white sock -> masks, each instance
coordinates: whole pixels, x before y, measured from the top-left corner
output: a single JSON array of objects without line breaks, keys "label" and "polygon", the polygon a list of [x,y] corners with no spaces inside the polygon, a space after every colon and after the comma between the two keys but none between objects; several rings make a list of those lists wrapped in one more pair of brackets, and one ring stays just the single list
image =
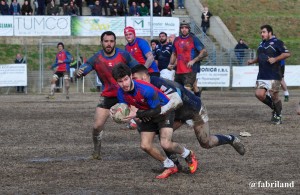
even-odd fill
[{"label": "white sock", "polygon": [[289,96],[289,92],[288,91],[284,91],[284,96]]},{"label": "white sock", "polygon": [[184,158],[185,158],[190,154],[190,150],[189,150],[184,147],[184,152],[180,155]]},{"label": "white sock", "polygon": [[56,86],[56,84],[51,84],[51,86],[50,95],[54,95],[54,91]]},{"label": "white sock", "polygon": [[175,166],[173,161],[168,158],[166,158],[163,162],[163,166],[166,168],[174,167]]}]

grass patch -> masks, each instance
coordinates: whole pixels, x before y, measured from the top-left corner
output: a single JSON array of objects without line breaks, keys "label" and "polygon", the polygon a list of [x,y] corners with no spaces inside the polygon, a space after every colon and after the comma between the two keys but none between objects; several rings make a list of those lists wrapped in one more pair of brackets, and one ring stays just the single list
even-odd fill
[{"label": "grass patch", "polygon": [[257,47],[261,40],[260,33],[260,26],[264,24],[270,24],[273,28],[274,32],[278,38],[285,42],[287,48],[291,51],[292,55],[291,57],[287,59],[287,64],[300,64],[300,57],[296,54],[300,52],[300,13],[299,15],[300,0],[201,0],[201,3],[208,6],[213,15],[220,17],[236,39],[242,38],[246,41],[250,48],[257,48]]}]

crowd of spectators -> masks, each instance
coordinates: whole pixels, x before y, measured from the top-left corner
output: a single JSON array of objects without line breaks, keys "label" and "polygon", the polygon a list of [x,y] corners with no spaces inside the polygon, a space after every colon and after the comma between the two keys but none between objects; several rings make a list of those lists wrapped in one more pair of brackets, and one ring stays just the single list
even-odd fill
[{"label": "crowd of spectators", "polygon": [[[61,0],[57,1],[53,0],[24,0],[24,2],[21,6],[18,0],[11,0],[11,4],[6,0],[1,0],[0,9],[0,15],[61,15],[82,16],[83,0]],[[86,5],[90,8],[90,15],[95,16],[150,16],[150,0],[85,0]],[[162,6],[160,0],[153,0],[153,16],[171,16],[175,13],[174,8],[174,0],[165,0],[165,5]]]}]

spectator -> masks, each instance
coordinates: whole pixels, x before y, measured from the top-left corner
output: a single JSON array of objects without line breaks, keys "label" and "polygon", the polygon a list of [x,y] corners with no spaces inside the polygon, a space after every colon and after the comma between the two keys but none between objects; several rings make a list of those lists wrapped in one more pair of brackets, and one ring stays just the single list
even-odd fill
[{"label": "spectator", "polygon": [[2,15],[11,15],[10,9],[7,3],[6,4],[6,0],[1,0],[0,13]]},{"label": "spectator", "polygon": [[108,16],[109,4],[110,3],[109,0],[100,0],[100,4],[102,8],[104,8],[105,17],[106,16]]},{"label": "spectator", "polygon": [[244,43],[243,39],[240,39],[238,43],[235,47],[234,51],[239,63],[239,65],[243,65],[245,54],[245,50],[250,48]]},{"label": "spectator", "polygon": [[132,1],[132,3],[129,9],[129,15],[132,16],[139,16],[139,10],[135,1]]},{"label": "spectator", "polygon": [[174,0],[166,0],[165,3],[166,5],[168,3],[173,13],[174,15],[175,13],[174,9],[175,11]]},{"label": "spectator", "polygon": [[158,2],[155,1],[153,5],[153,16],[161,16],[162,15],[161,10],[162,12],[162,7],[160,6]]},{"label": "spectator", "polygon": [[126,0],[118,0],[118,5],[121,7],[123,11],[120,13],[124,13],[126,16],[128,13],[127,9],[128,3],[128,1]]},{"label": "spectator", "polygon": [[85,0],[87,5],[91,10],[95,4],[95,1],[93,0]]},{"label": "spectator", "polygon": [[[15,63],[16,64],[22,64],[26,63],[26,61],[19,52],[16,56]],[[17,92],[20,93],[18,92],[23,93],[24,93],[24,88],[26,87],[22,86],[17,86]]]},{"label": "spectator", "polygon": [[29,2],[29,0],[25,0],[23,5],[22,6],[21,11],[22,15],[32,15],[33,14],[33,10]]},{"label": "spectator", "polygon": [[139,15],[142,16],[148,16],[149,14],[149,10],[147,6],[146,6],[144,2],[143,3],[142,1],[141,6],[139,9]]},{"label": "spectator", "polygon": [[63,15],[68,15],[68,8],[70,1],[71,0],[61,0],[60,3],[63,9]]},{"label": "spectator", "polygon": [[38,9],[37,14],[38,15],[45,15],[45,0],[37,0]]},{"label": "spectator", "polygon": [[69,6],[68,7],[67,11],[68,15],[73,16],[78,16],[78,7],[77,7],[75,3],[74,5],[74,1],[71,1]]},{"label": "spectator", "polygon": [[166,3],[164,7],[163,8],[163,16],[167,16],[171,17],[172,15],[172,10],[170,6],[169,7],[169,3]]},{"label": "spectator", "polygon": [[116,0],[114,0],[112,5],[110,9],[111,16],[124,16],[124,12],[123,5],[118,3]]},{"label": "spectator", "polygon": [[20,15],[21,13],[20,4],[16,1],[18,0],[13,0],[10,6],[10,11],[11,15]]},{"label": "spectator", "polygon": [[175,34],[170,34],[168,42],[173,44],[174,40],[175,40],[176,36]]},{"label": "spectator", "polygon": [[178,0],[178,9],[184,9],[185,8],[184,5],[184,0]]},{"label": "spectator", "polygon": [[82,64],[82,62],[83,58],[81,57],[80,56],[79,60],[75,60],[72,56],[72,62],[70,64],[70,82],[73,83],[74,81],[74,76],[77,68],[81,66]]},{"label": "spectator", "polygon": [[210,18],[212,15],[210,11],[209,13],[208,7],[204,7],[204,11],[201,16],[202,21],[201,24],[202,29],[205,34],[206,34],[207,31],[210,26]]},{"label": "spectator", "polygon": [[79,15],[82,16],[82,8],[83,0],[75,0],[75,3],[79,10]]},{"label": "spectator", "polygon": [[95,5],[93,7],[92,5],[91,11],[91,15],[94,16],[102,16],[102,8],[100,4],[100,2],[101,1],[97,0],[95,1]]},{"label": "spectator", "polygon": [[55,6],[55,1],[53,0],[51,0],[50,3],[47,4],[47,9],[46,7],[47,15],[59,15],[60,11],[60,9],[56,4]]}]

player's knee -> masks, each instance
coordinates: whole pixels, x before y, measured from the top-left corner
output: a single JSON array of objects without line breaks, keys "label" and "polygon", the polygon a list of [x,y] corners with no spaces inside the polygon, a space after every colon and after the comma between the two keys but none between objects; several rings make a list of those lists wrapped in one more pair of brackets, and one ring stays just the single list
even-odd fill
[{"label": "player's knee", "polygon": [[160,142],[161,147],[165,150],[169,151],[171,147],[171,141],[170,141],[166,139],[161,139]]},{"label": "player's knee", "polygon": [[146,152],[149,151],[150,151],[151,147],[151,145],[150,144],[142,143],[141,142],[140,147],[141,149]]}]

